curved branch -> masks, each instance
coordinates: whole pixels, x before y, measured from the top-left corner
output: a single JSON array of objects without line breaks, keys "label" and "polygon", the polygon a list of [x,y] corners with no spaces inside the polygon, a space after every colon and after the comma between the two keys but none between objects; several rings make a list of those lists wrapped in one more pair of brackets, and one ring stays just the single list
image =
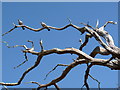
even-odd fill
[{"label": "curved branch", "polygon": [[[45,29],[46,29],[47,26],[47,29],[52,29],[59,30],[63,30],[71,26],[76,29],[78,30],[83,34],[84,33],[86,29],[84,28],[85,27],[81,28],[75,25],[71,24],[71,23],[65,26],[60,28],[49,26],[44,23],[45,25],[45,26],[44,28],[42,24],[42,28],[37,28],[39,29],[32,28],[26,25],[15,25],[15,27],[11,29],[11,30],[1,35],[3,36],[9,33],[15,29],[16,28],[22,27],[23,28],[28,28],[26,29],[31,30],[37,32],[41,31]],[[49,31],[50,31],[51,30],[49,30]]]},{"label": "curved branch", "polygon": [[[120,69],[120,67],[114,64],[115,62],[113,63],[111,60],[109,63],[105,64],[102,63],[107,61],[103,59],[98,59],[92,58],[92,57],[77,49],[72,48],[60,49],[55,48],[50,50],[45,50],[41,52],[40,51],[37,55],[38,55],[38,57],[34,65],[26,70],[23,74],[21,78],[19,79],[17,83],[6,83],[0,82],[0,85],[11,86],[19,85],[27,74],[29,72],[33,69],[39,65],[40,61],[41,60],[43,56],[55,53],[60,54],[72,53],[74,54],[81,55],[86,59],[81,59],[77,60],[69,65],[68,66],[63,72],[61,76],[56,79],[51,81],[50,83],[43,85],[39,86],[41,87],[39,88],[49,86],[54,84],[58,82],[64,78],[71,69],[79,64],[83,64],[89,62],[91,62],[95,65],[99,65],[106,66],[112,69],[116,68],[116,66],[119,71]],[[33,54],[34,53],[36,54],[36,52],[27,50],[22,51],[24,52]]]},{"label": "curved branch", "polygon": [[95,31],[93,34],[95,38],[107,51],[114,56],[118,58],[120,58],[120,48],[116,47],[116,50],[113,49],[106,45]]},{"label": "curved branch", "polygon": [[67,66],[69,65],[61,64],[57,64],[52,70],[47,73],[45,78],[43,79],[45,80],[51,72],[55,70],[58,66]]},{"label": "curved branch", "polygon": [[57,84],[54,84],[54,85],[57,90],[61,90],[60,89]]},{"label": "curved branch", "polygon": [[[42,28],[35,29],[25,25],[22,23],[18,25],[15,25],[14,23],[14,28],[13,28],[9,31],[3,34],[2,36],[9,33],[15,29],[16,28],[23,27],[21,28],[26,28],[33,31],[38,32],[43,30],[46,29],[49,31],[51,30],[49,29],[62,30],[63,30],[69,27],[72,27],[76,29],[81,32],[82,35],[84,32],[88,32],[90,34],[86,34],[85,41],[80,47],[80,51],[79,49],[71,48],[62,49],[54,48],[50,50],[44,50],[42,43],[40,40],[41,52],[35,52],[34,49],[34,45],[32,41],[27,41],[32,43],[32,48],[28,48],[24,45],[18,45],[12,46],[13,48],[18,46],[23,47],[26,49],[22,51],[24,52],[22,53],[30,53],[38,56],[36,61],[34,65],[29,68],[23,73],[21,77],[18,81],[17,83],[6,83],[0,82],[0,85],[11,86],[15,86],[21,84],[22,81],[27,74],[29,72],[33,69],[38,66],[43,56],[44,56],[55,53],[58,54],[74,54],[79,55],[77,56],[81,58],[79,58],[69,65],[67,67],[62,73],[59,77],[53,80],[47,84],[40,84],[36,82],[31,82],[39,85],[38,89],[43,87],[47,87],[51,85],[53,85],[59,90],[59,87],[55,84],[65,78],[67,74],[68,74],[71,69],[80,64],[89,63],[91,63],[88,67],[85,74],[84,84],[88,90],[89,90],[89,84],[88,86],[87,81],[90,69],[93,65],[98,65],[105,66],[112,69],[116,70],[120,70],[120,48],[114,45],[114,41],[111,35],[106,31],[104,29],[108,23],[110,23],[114,24],[114,22],[109,21],[104,25],[102,27],[98,28],[98,23],[96,24],[96,28],[93,28],[92,26],[82,23],[86,26],[81,28],[71,23],[70,19],[69,22],[70,20],[70,24],[69,24],[65,26],[60,28],[49,26],[46,24],[42,22],[42,24],[41,22]],[[81,51],[84,46],[88,43],[89,38],[90,38],[93,37],[99,42],[99,44],[103,46],[105,48],[97,47],[95,48],[90,55],[88,55],[85,53]],[[98,53],[103,55],[107,55],[111,54],[114,58],[115,60],[104,63],[109,60],[101,59],[94,58]],[[101,38],[102,36],[106,41],[106,43],[105,44]],[[7,47],[11,48],[8,44],[7,42],[3,42],[7,44]],[[27,56],[26,59],[27,61]]]},{"label": "curved branch", "polygon": [[78,61],[74,62],[67,66],[67,67],[59,77],[53,80],[47,84],[43,84],[38,87],[39,88],[41,88],[53,85],[58,82],[65,78],[67,74],[68,74],[70,70],[79,64],[86,63],[86,60],[82,60],[84,61]]},{"label": "curved branch", "polygon": [[34,65],[29,68],[23,73],[21,77],[18,81],[17,83],[6,83],[0,82],[0,85],[11,86],[15,86],[21,84],[22,81],[27,74],[29,72],[39,65],[40,61],[41,60],[43,56],[41,55],[39,55]]},{"label": "curved branch", "polygon": [[86,86],[87,90],[89,90],[89,86],[87,82],[90,70],[90,69],[93,65],[94,64],[90,64],[89,66],[88,64],[87,70],[86,68],[84,79],[84,85]]},{"label": "curved branch", "polygon": [[[104,30],[105,26],[109,23],[115,24],[116,23],[112,21],[108,21],[107,23],[106,21],[106,24],[99,28],[94,29],[94,27],[92,31],[89,27],[93,27],[91,26],[87,24],[87,26],[85,23],[86,27],[81,28],[71,23],[61,28],[57,28],[55,27],[49,26],[44,23],[45,27],[36,29],[30,27],[25,25],[13,25],[15,26],[12,30],[19,27],[24,27],[30,30],[35,31],[37,32],[42,30],[45,29],[46,29],[46,27],[50,29],[61,30],[67,29],[66,28],[71,26],[76,29],[78,30],[83,34],[85,31],[94,36],[93,33],[97,33],[98,35],[103,37],[103,39],[104,37],[106,41],[110,48],[111,47],[113,49],[118,51],[118,50],[117,49],[119,48],[114,45],[114,42],[111,35],[109,35],[107,31]],[[102,44],[102,46],[106,49],[104,46],[106,45],[103,46]],[[109,49],[108,51],[110,51]],[[119,49],[119,53],[120,51]],[[9,31],[8,32],[9,34]],[[95,37],[96,39],[96,36]]]},{"label": "curved branch", "polygon": [[[120,70],[120,67],[116,65],[117,64],[119,64],[119,60],[112,61],[108,62],[110,63],[104,64],[107,60],[103,59],[100,59],[94,58],[91,56],[83,52],[78,49],[73,48],[69,48],[63,49],[54,48],[49,50],[45,50],[41,52],[37,53],[39,52],[37,52],[24,50],[23,52],[34,54],[38,53],[37,54],[40,55],[42,54],[43,56],[55,53],[58,54],[69,54],[67,53],[72,54],[70,53],[75,54],[79,56],[81,56],[83,57],[76,60],[82,61],[80,60],[86,59],[86,63],[91,63],[91,62],[96,64],[94,65],[99,65],[106,66],[112,69],[115,69],[113,68]],[[115,62],[116,64],[114,64]]]},{"label": "curved branch", "polygon": [[27,53],[24,53],[25,59],[24,61],[15,67],[13,68],[15,69],[19,67],[28,61]]},{"label": "curved branch", "polygon": [[1,35],[3,36],[9,33],[18,27],[13,23],[14,27],[10,30],[7,32],[6,32],[3,34]]},{"label": "curved branch", "polygon": [[[46,50],[45,50],[41,52],[39,52],[39,56],[41,54],[45,56],[45,55],[54,54],[52,53],[61,54],[75,54],[79,56],[81,55],[83,58],[88,60],[88,63],[90,61],[94,61],[94,58],[93,58],[87,54],[83,52],[78,49],[74,48],[68,48],[64,49],[52,48],[54,49]],[[35,53],[36,55],[37,52],[25,50],[22,52],[31,53]]]},{"label": "curved branch", "polygon": [[90,37],[91,39],[92,35],[90,34],[86,34],[85,36],[85,40],[83,44],[81,45],[79,49],[82,50],[83,47],[86,46],[89,40]]},{"label": "curved branch", "polygon": [[[65,77],[70,70],[74,67],[79,64],[90,62],[95,63],[95,65],[101,65],[109,67],[114,69],[114,64],[110,64],[113,62],[106,63],[108,64],[103,64],[103,62],[107,61],[103,59],[97,59],[93,58],[90,56],[79,50],[80,49],[71,48],[61,49],[55,48],[50,50],[45,50],[41,52],[39,52],[39,53],[34,51],[24,50],[23,52],[34,54],[38,53],[37,54],[38,56],[37,60],[33,66],[29,68],[24,72],[22,76],[17,83],[0,83],[0,85],[12,86],[19,85],[24,78],[27,73],[36,67],[37,67],[40,62],[40,60],[41,60],[43,56],[55,53],[59,54],[63,54],[70,53],[78,55],[82,55],[85,59],[81,59],[77,60],[68,66],[65,70],[65,72],[63,72],[62,78],[64,76]],[[60,78],[58,78],[57,80],[56,78],[55,82],[60,80]],[[52,84],[54,81],[54,80],[51,82]],[[117,68],[120,69],[120,67]]]},{"label": "curved branch", "polygon": [[100,90],[100,82],[89,74],[90,77],[98,83],[98,86],[99,90]]},{"label": "curved branch", "polygon": [[[76,60],[77,60],[69,65],[67,67],[60,76],[57,78],[48,83],[48,84],[42,84],[38,87],[39,90],[40,88],[47,87],[53,85],[58,82],[60,81],[66,77],[66,75],[69,73],[71,69],[80,64],[84,64],[85,63],[88,61],[85,59]],[[91,67],[94,65],[103,65],[103,62],[104,60],[99,59],[99,60],[97,59],[94,62],[92,62],[92,64],[89,66],[89,68],[86,70],[86,75],[85,75],[85,83],[87,88],[89,88],[87,83],[87,78],[88,78],[89,72]],[[109,64],[108,63],[105,66],[108,66],[109,67]],[[106,60],[105,60],[106,61]],[[120,69],[120,68],[119,69]]]},{"label": "curved branch", "polygon": [[98,82],[98,86],[99,90],[100,90],[100,82],[89,74],[90,73],[90,69],[93,65],[92,62],[91,64],[87,66],[87,68],[85,72],[84,81],[84,85],[81,87],[86,86],[87,90],[89,90],[89,86],[87,82],[88,78],[89,75],[93,80],[94,80]]},{"label": "curved branch", "polygon": [[97,46],[90,54],[90,56],[94,58],[97,54],[105,55],[109,55],[110,53],[105,49],[101,47]]}]

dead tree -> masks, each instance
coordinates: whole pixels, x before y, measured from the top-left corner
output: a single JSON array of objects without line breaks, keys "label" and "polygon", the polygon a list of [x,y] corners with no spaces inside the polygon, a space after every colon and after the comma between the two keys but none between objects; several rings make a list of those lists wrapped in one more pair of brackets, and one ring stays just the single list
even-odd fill
[{"label": "dead tree", "polygon": [[[35,55],[37,56],[37,60],[35,61],[34,65],[27,69],[22,75],[19,80],[15,83],[8,83],[0,82],[0,85],[9,86],[13,86],[20,85],[22,81],[29,72],[39,65],[43,57],[44,57],[47,55],[54,54],[52,53],[60,54],[64,54],[68,53],[70,54],[74,54],[78,55],[78,58],[77,58],[70,64],[69,65],[59,64],[45,76],[47,77],[49,73],[50,73],[54,70],[59,66],[66,66],[66,67],[62,73],[59,77],[53,80],[46,84],[41,84],[37,82],[32,82],[31,80],[31,83],[36,84],[38,85],[37,89],[39,89],[45,87],[47,88],[49,86],[54,85],[57,90],[61,90],[60,89],[57,85],[57,83],[66,77],[70,70],[71,70],[78,65],[83,64],[87,64],[87,68],[85,72],[84,79],[84,86],[89,90],[89,86],[87,81],[88,79],[88,77],[90,77],[94,80],[96,80],[100,85],[100,82],[89,74],[91,67],[95,65],[98,65],[110,68],[112,70],[120,70],[120,47],[119,49],[116,45],[115,47],[114,41],[111,35],[106,31],[105,30],[105,26],[106,28],[107,24],[117,24],[116,22],[110,21],[106,22],[102,27],[99,28],[98,26],[99,22],[98,20],[95,28],[88,24],[82,23],[80,23],[84,25],[84,27],[80,27],[73,24],[72,23],[70,19],[69,20],[69,24],[63,27],[59,28],[51,26],[48,25],[42,22],[41,23],[42,28],[35,29],[23,24],[23,22],[21,21],[17,23],[20,25],[13,24],[14,26],[11,30],[7,32],[2,35],[3,36],[9,33],[17,28],[21,28],[20,27],[24,30],[30,30],[35,32],[39,32],[46,29],[49,31],[52,29],[55,30],[64,30],[69,27],[73,27],[74,28],[80,32],[81,32],[81,35],[87,32],[87,33],[85,36],[85,41],[81,44],[79,49],[73,48],[67,48],[63,49],[55,48],[49,50],[45,50],[43,44],[42,45],[42,40],[40,40],[40,45],[41,51],[39,52],[34,51],[34,43],[31,41],[27,41],[31,43],[32,43],[32,48],[27,48],[27,46],[25,45],[21,45],[9,46],[7,42],[3,41],[4,44],[5,42],[8,48],[17,47],[24,47],[23,53],[24,53],[26,61],[25,60],[22,64],[18,65],[18,67],[27,61],[27,53],[32,53],[30,54]],[[96,47],[93,51],[89,51],[92,53],[89,55],[82,51],[83,47],[86,46],[89,41],[89,39],[92,37],[94,37],[96,40],[101,46],[102,47],[96,46]],[[112,56],[109,60],[109,57],[106,61],[106,59],[95,58],[95,56],[98,54],[105,55],[110,55]],[[106,42],[105,42],[100,38],[102,37],[104,38]],[[99,86],[98,88],[100,88]],[[81,43],[81,40],[80,41]]]}]

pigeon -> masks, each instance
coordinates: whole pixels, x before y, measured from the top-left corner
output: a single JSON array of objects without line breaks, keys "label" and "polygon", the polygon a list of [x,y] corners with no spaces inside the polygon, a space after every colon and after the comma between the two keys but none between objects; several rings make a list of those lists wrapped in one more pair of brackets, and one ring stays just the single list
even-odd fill
[{"label": "pigeon", "polygon": [[49,31],[50,31],[50,30],[44,22],[41,22],[41,25]]},{"label": "pigeon", "polygon": [[[18,23],[19,25],[23,25],[23,22],[19,19],[18,18]],[[26,28],[22,27],[23,30],[26,30],[24,29]]]}]

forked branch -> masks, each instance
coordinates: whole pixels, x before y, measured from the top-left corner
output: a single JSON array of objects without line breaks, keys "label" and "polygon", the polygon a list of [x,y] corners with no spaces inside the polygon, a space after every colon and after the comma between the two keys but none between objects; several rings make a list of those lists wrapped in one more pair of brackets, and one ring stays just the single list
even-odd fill
[{"label": "forked branch", "polygon": [[[49,86],[54,85],[57,90],[61,90],[60,89],[57,84],[60,81],[65,78],[70,71],[71,70],[78,65],[82,64],[86,64],[87,62],[88,66],[85,73],[84,80],[84,85],[86,86],[87,90],[89,90],[89,86],[87,81],[89,76],[93,79],[97,81],[99,84],[98,80],[94,79],[89,73],[90,72],[90,68],[94,65],[106,66],[107,67],[113,70],[120,70],[120,48],[114,45],[114,41],[111,35],[106,31],[105,32],[105,28],[109,23],[114,24],[116,24],[116,22],[110,21],[106,22],[103,26],[99,28],[98,26],[99,22],[97,21],[96,27],[94,29],[91,25],[83,23],[81,24],[85,25],[84,27],[80,27],[73,24],[72,23],[70,19],[68,19],[70,23],[66,25],[63,27],[59,28],[47,25],[46,23],[42,22],[41,23],[42,28],[35,29],[23,24],[24,23],[20,20],[18,20],[18,25],[14,24],[13,23],[14,27],[11,30],[1,35],[3,36],[9,33],[17,28],[21,27],[24,30],[28,30],[26,29],[33,31],[38,32],[43,30],[46,29],[49,31],[52,29],[57,30],[64,30],[69,27],[72,27],[77,30],[81,32],[81,34],[84,34],[86,31],[87,33],[85,37],[85,41],[82,44],[79,49],[73,48],[67,48],[63,49],[55,48],[48,50],[44,50],[43,43],[41,39],[39,43],[40,45],[41,51],[39,52],[34,51],[34,45],[33,41],[28,40],[28,42],[32,43],[32,48],[28,48],[26,45],[22,45],[8,46],[10,45],[6,42],[4,41],[2,42],[7,44],[5,45],[9,48],[20,47],[22,47],[26,50],[23,50],[23,51],[26,61],[25,61],[21,64],[16,67],[18,67],[20,66],[28,60],[27,55],[25,54],[30,53],[34,55],[37,55],[37,59],[34,64],[34,65],[29,68],[24,72],[20,78],[17,83],[8,83],[0,82],[0,85],[11,86],[15,86],[21,84],[22,80],[24,79],[27,74],[28,73],[40,64],[40,62],[44,56],[56,53],[57,54],[74,54],[78,56],[79,57],[70,64],[68,65],[59,64],[48,73],[46,76],[46,78],[49,74],[50,73],[57,68],[57,66],[66,66],[66,67],[62,73],[59,77],[53,80],[46,84],[40,84],[37,82],[30,82],[38,85],[38,89],[43,88],[41,87],[45,87],[47,88]],[[91,53],[90,55],[87,54],[82,51],[83,47],[85,47],[86,46],[88,42],[90,37],[94,37],[99,43],[102,47],[97,46]],[[103,59],[99,59],[94,57],[98,54],[105,55],[112,55],[112,59],[106,59],[108,60]],[[105,39],[106,43],[104,42],[103,41],[101,37],[102,37]],[[91,64],[88,64],[89,62]]]}]

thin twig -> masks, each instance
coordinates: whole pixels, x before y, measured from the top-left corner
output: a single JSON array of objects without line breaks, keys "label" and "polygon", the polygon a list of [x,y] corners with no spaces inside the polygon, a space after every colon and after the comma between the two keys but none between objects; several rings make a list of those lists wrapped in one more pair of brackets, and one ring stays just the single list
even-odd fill
[{"label": "thin twig", "polygon": [[[27,46],[25,45],[21,45],[9,46],[8,42],[4,41],[1,42],[6,43],[6,46],[9,48],[22,47],[23,47],[27,50],[29,50],[33,51],[34,49],[34,45],[33,41],[28,40],[28,42],[31,42],[32,44],[32,48],[27,48]],[[24,51],[25,61],[22,62],[22,63],[15,67],[13,68],[15,69],[19,67],[25,63],[27,60],[28,62],[27,53],[25,52]]]},{"label": "thin twig", "polygon": [[79,23],[82,24],[93,29],[94,30],[96,29],[91,26],[91,25],[83,23]]},{"label": "thin twig", "polygon": [[90,64],[90,66],[89,64],[85,72],[84,79],[84,86],[86,86],[87,90],[89,90],[89,86],[87,82],[90,70],[90,69],[93,65],[94,64]]},{"label": "thin twig", "polygon": [[41,39],[40,41],[39,44],[40,42],[41,52],[44,51],[43,43]]},{"label": "thin twig", "polygon": [[61,90],[60,89],[56,83],[54,85],[57,90]]},{"label": "thin twig", "polygon": [[90,77],[98,83],[98,89],[100,90],[100,82],[99,81],[89,74]]},{"label": "thin twig", "polygon": [[104,28],[109,24],[117,24],[117,22],[112,21],[108,21],[101,27],[105,27]]},{"label": "thin twig", "polygon": [[83,42],[79,49],[82,50],[83,47],[86,46],[89,40],[90,37],[91,39],[92,35],[91,34],[87,34],[85,35],[85,39],[84,44]]},{"label": "thin twig", "polygon": [[6,87],[8,86],[2,85],[3,86],[5,90],[10,90]]},{"label": "thin twig", "polygon": [[19,45],[9,46],[8,42],[4,41],[1,42],[4,43],[5,43],[8,48],[13,48],[18,47],[22,47],[27,50],[28,49],[26,45]]},{"label": "thin twig", "polygon": [[51,72],[55,70],[58,66],[67,66],[69,65],[61,64],[57,64],[52,70],[47,73],[45,78],[43,79],[46,80],[46,79]]},{"label": "thin twig", "polygon": [[96,24],[96,29],[98,29],[99,22],[98,18]]},{"label": "thin twig", "polygon": [[35,84],[36,84],[40,86],[41,84],[37,82],[33,81],[29,82]]},{"label": "thin twig", "polygon": [[19,67],[28,61],[28,59],[26,53],[27,55],[26,51],[24,54],[25,58],[25,62],[24,60],[22,63],[15,67],[13,68],[15,69]]},{"label": "thin twig", "polygon": [[15,29],[16,28],[18,27],[13,23],[14,27],[10,30],[7,32],[6,32],[3,34],[1,35],[3,36],[9,33]]}]

